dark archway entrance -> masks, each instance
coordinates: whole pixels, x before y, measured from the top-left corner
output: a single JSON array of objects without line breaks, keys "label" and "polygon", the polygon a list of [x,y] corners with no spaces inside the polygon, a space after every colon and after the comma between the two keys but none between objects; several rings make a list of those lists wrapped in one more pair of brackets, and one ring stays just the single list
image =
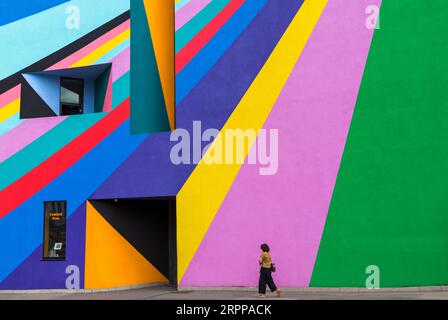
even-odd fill
[{"label": "dark archway entrance", "polygon": [[163,198],[146,198],[91,200],[90,202],[103,217],[143,256],[168,279],[171,285],[177,286],[177,250],[176,227],[176,202],[175,197],[165,197]]}]

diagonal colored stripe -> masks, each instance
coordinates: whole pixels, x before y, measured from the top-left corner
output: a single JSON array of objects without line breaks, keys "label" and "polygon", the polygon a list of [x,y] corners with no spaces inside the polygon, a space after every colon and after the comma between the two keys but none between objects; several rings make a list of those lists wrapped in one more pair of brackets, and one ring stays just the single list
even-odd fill
[{"label": "diagonal colored stripe", "polygon": [[[358,91],[373,31],[358,23],[365,16],[364,9],[367,5],[380,3],[369,0],[358,0],[347,2],[329,1],[302,53],[263,127],[269,136],[269,129],[277,129],[280,136],[278,147],[279,163],[278,171],[269,177],[260,175],[259,167],[247,163],[243,165],[218,211],[190,265],[182,280],[182,286],[202,286],[213,280],[215,286],[252,286],[253,262],[251,255],[253,248],[258,247],[260,238],[252,236],[263,229],[267,220],[272,231],[263,235],[263,240],[275,249],[275,262],[282,266],[282,273],[275,279],[292,287],[308,287],[327,214]],[[234,260],[239,262],[242,272],[234,272],[228,269],[220,252],[226,247],[238,247],[238,251],[232,254]],[[271,219],[273,210],[277,211],[279,218]],[[293,189],[286,186],[300,180]],[[301,255],[291,255],[291,249],[297,252]],[[280,234],[274,230],[283,230]],[[208,268],[212,263],[215,268]],[[218,280],[216,274],[222,275]]]},{"label": "diagonal colored stripe", "polygon": [[201,11],[192,19],[176,32],[175,39],[175,51],[176,53],[182,49],[190,40],[212,20],[231,0],[214,0],[206,7]]},{"label": "diagonal colored stripe", "polygon": [[67,118],[65,117],[51,117],[47,118],[38,118],[31,121],[24,121],[13,130],[10,131],[0,137],[0,163],[22,149],[41,136],[53,128]]},{"label": "diagonal colored stripe", "polygon": [[[39,121],[39,119],[34,119],[20,120],[18,114],[18,113],[1,123],[0,128],[0,162],[10,157],[40,137],[46,132],[50,131],[55,126],[50,126],[45,132],[40,130],[35,130],[34,125],[34,121]],[[129,47],[127,50],[127,60],[126,57],[126,52],[124,55],[120,54],[119,59],[113,58],[113,68],[117,68],[118,72],[113,69],[114,75],[113,84],[114,92],[116,93],[113,106],[114,107],[122,103],[129,95],[129,89],[125,90],[123,88],[129,88],[129,81],[128,76],[122,79],[120,78],[129,71]],[[8,134],[8,138],[1,136]],[[51,118],[55,122],[57,118]],[[18,127],[19,123],[23,126]],[[64,117],[60,117],[60,119],[64,119]],[[26,136],[26,140],[22,138]]]},{"label": "diagonal colored stripe", "polygon": [[175,11],[177,11],[181,9],[191,1],[193,0],[178,0],[177,2],[176,0],[175,7]]},{"label": "diagonal colored stripe", "polygon": [[268,1],[266,0],[247,0],[241,7],[216,34],[198,54],[193,58],[189,64],[185,66],[183,70],[176,75],[176,103],[179,104],[199,82],[205,75],[225,53],[253,20]]},{"label": "diagonal colored stripe", "polygon": [[21,78],[21,74],[36,71],[41,71],[46,69],[52,65],[71,55],[74,52],[82,48],[117,26],[129,19],[129,10],[119,16],[104,24],[82,37],[63,47],[57,51],[30,65],[4,79],[0,80],[0,93],[4,93],[20,83]]},{"label": "diagonal colored stripe", "polygon": [[21,120],[18,113],[15,114],[15,115],[7,119],[1,123],[0,128],[0,137],[5,134],[12,130],[25,121],[23,120]]},{"label": "diagonal colored stripe", "polygon": [[40,165],[16,181],[0,193],[0,218],[2,218],[48,184],[76,162],[116,129],[129,117],[130,107],[129,109],[129,99],[106,116],[84,132],[74,140],[65,146]]},{"label": "diagonal colored stripe", "polygon": [[[84,47],[62,60],[50,66],[47,70],[51,70],[62,69],[67,68],[75,64],[82,59],[91,53],[97,48],[105,44],[110,41],[123,32],[129,29],[130,25],[130,21],[128,20],[126,21],[102,36],[88,44]],[[0,95],[0,111],[2,106],[20,97],[20,85],[18,85]]]},{"label": "diagonal colored stripe", "polygon": [[113,48],[108,52],[106,53],[97,60],[96,60],[91,64],[102,64],[110,62],[113,58],[125,50],[130,47],[130,39],[127,39]]},{"label": "diagonal colored stripe", "polygon": [[[0,263],[0,283],[9,274],[42,243],[43,224],[41,211],[35,209],[42,206],[43,201],[60,197],[67,200],[67,217],[71,217],[74,211],[82,205],[89,197],[134,151],[148,135],[129,135],[129,119],[117,129],[71,167],[26,202],[0,220],[0,234],[9,241],[0,241],[0,251],[2,256],[9,257]],[[120,148],[115,147],[120,144]],[[26,225],[22,221],[27,221]]]},{"label": "diagonal colored stripe", "polygon": [[[261,129],[263,125],[298,59],[320,16],[326,5],[327,0],[315,0],[313,1],[305,1],[264,66],[239,104],[222,129],[221,133],[228,129],[232,130],[237,129]],[[177,196],[178,246],[178,279],[181,280],[192,258],[200,244],[208,228],[240,169],[241,164],[205,164],[202,159]],[[216,138],[204,156],[204,158],[210,157],[217,145],[218,138]],[[244,152],[246,156],[250,147],[249,145]],[[195,226],[193,231],[191,225]],[[200,193],[201,197],[196,196]]]},{"label": "diagonal colored stripe", "polygon": [[119,35],[123,32],[130,28],[130,19],[127,20],[110,31],[104,34],[64,59],[54,64],[46,70],[65,69],[75,64],[75,63],[92,52],[97,48],[103,45],[114,38]]},{"label": "diagonal colored stripe", "polygon": [[[214,67],[208,72],[206,81],[202,81],[178,107],[178,127],[188,129],[192,124],[193,120],[202,119],[203,128],[222,128],[222,127],[261,69],[303,2],[295,0],[282,0],[282,2],[270,1]],[[142,196],[169,196],[176,195],[196,165],[174,166],[166,155],[170,153],[171,144],[163,143],[170,137],[168,132],[168,138],[165,134],[147,139],[107,181],[92,195],[92,199],[119,198]],[[210,111],[210,104],[215,109],[221,111],[212,117],[203,117]],[[148,184],[144,181],[154,181],[163,176],[165,183],[158,183]],[[155,146],[161,150],[156,154],[148,154],[147,150],[152,150]],[[214,94],[209,94],[212,89]]]},{"label": "diagonal colored stripe", "polygon": [[175,71],[177,75],[184,67],[206,44],[218,31],[228,20],[241,6],[245,0],[231,0],[231,2],[203,29],[184,47],[176,54],[175,63]]},{"label": "diagonal colored stripe", "polygon": [[178,30],[182,27],[211,2],[211,0],[191,0],[188,4],[183,7],[182,10],[177,11],[175,15],[175,30]]},{"label": "diagonal colored stripe", "polygon": [[4,189],[8,186],[44,161],[61,148],[74,139],[104,116],[104,114],[97,113],[79,116],[73,116],[69,117],[51,130],[17,153],[0,164],[0,190]]},{"label": "diagonal colored stripe", "polygon": [[[59,6],[43,12],[30,18],[24,19],[0,28],[0,39],[2,39],[2,43],[8,43],[8,46],[3,46],[0,52],[0,61],[2,61],[2,67],[0,70],[0,78],[8,77],[12,74],[23,73],[17,71],[30,65],[55,53],[60,49],[75,41],[84,35],[88,35],[93,30],[103,25],[107,21],[121,14],[129,9],[129,0],[118,0],[114,1],[114,5],[109,5],[110,0],[71,0],[72,4],[76,4],[80,10],[81,16],[80,28],[76,30],[65,27],[65,20],[67,16],[65,12],[66,6]],[[20,34],[20,41],[15,40]],[[72,50],[67,54],[72,54]]]},{"label": "diagonal colored stripe", "polygon": [[2,108],[0,110],[0,123],[6,120],[7,119],[20,111],[20,99],[17,99],[9,103]]},{"label": "diagonal colored stripe", "polygon": [[130,67],[130,47],[128,47],[110,61],[112,64],[112,80],[113,82],[120,78],[122,76],[127,72],[129,71]]},{"label": "diagonal colored stripe", "polygon": [[2,26],[25,18],[39,13],[40,12],[48,10],[48,9],[69,1],[70,0],[49,0],[45,1],[39,0],[16,0],[12,2],[4,1],[0,2],[0,26]]},{"label": "diagonal colored stripe", "polygon": [[12,102],[17,99],[20,95],[21,90],[21,86],[19,85],[18,85],[14,87],[0,95],[0,109],[4,106]]},{"label": "diagonal colored stripe", "polygon": [[121,43],[130,38],[130,29],[127,29],[106,43],[99,47],[89,54],[81,59],[71,66],[72,68],[90,65],[92,64],[102,56],[117,46]]},{"label": "diagonal colored stripe", "polygon": [[[84,131],[106,115],[103,113],[95,113],[93,114],[87,114],[80,116],[73,116],[69,117],[51,130],[3,162],[0,166],[0,175],[2,178],[0,181],[0,190],[5,188],[34,168],[61,148],[74,139]],[[113,84],[113,107],[118,106],[129,97],[129,71]],[[26,122],[31,122],[36,119],[30,119]]]}]

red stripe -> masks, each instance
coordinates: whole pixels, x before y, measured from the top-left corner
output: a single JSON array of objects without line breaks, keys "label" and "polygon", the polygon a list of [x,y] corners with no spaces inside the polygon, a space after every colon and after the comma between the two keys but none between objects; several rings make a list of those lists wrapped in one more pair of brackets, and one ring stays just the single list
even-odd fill
[{"label": "red stripe", "polygon": [[218,31],[230,18],[241,6],[245,0],[233,0],[211,21],[184,47],[176,54],[175,61],[175,73],[178,74],[185,66],[208,42]]},{"label": "red stripe", "polygon": [[124,122],[130,116],[129,97],[128,99],[72,141],[35,168],[0,192],[0,218],[2,218],[20,205],[56,178],[90,151]]}]

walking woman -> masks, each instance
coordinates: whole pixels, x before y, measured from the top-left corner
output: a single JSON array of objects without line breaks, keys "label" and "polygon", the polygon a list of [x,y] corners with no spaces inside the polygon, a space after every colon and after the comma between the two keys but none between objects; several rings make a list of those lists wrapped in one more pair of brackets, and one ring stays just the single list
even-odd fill
[{"label": "walking woman", "polygon": [[278,290],[273,280],[272,275],[273,267],[271,259],[270,250],[269,246],[266,244],[262,244],[261,247],[262,253],[259,260],[260,267],[259,290],[259,296],[262,298],[266,297],[266,284],[272,292],[276,292],[278,298],[281,295],[280,290]]}]

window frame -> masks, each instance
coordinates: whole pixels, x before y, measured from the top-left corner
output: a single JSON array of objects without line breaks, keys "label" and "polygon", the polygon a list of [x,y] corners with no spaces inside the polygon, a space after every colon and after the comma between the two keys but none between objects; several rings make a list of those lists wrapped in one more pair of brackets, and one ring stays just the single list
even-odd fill
[{"label": "window frame", "polygon": [[[42,250],[41,261],[44,262],[52,262],[50,261],[57,262],[66,261],[67,259],[67,200],[53,200],[49,201],[44,201],[43,204],[43,213],[44,211],[43,220],[43,233]],[[54,202],[60,202],[64,204],[65,210],[65,230],[66,234],[65,241],[65,254],[64,258],[62,258],[56,257],[58,258],[45,257],[45,231],[46,210],[46,204],[48,203],[52,203]]]},{"label": "window frame", "polygon": [[[59,115],[57,116],[65,116],[84,115],[85,113],[85,84],[85,79],[81,78],[65,77],[61,76],[59,80]],[[62,92],[61,94],[63,80],[74,80],[82,82],[82,102],[81,104],[63,103],[62,100]],[[82,106],[82,113],[76,114],[68,114],[64,115],[62,106],[63,104],[73,106]]]}]

